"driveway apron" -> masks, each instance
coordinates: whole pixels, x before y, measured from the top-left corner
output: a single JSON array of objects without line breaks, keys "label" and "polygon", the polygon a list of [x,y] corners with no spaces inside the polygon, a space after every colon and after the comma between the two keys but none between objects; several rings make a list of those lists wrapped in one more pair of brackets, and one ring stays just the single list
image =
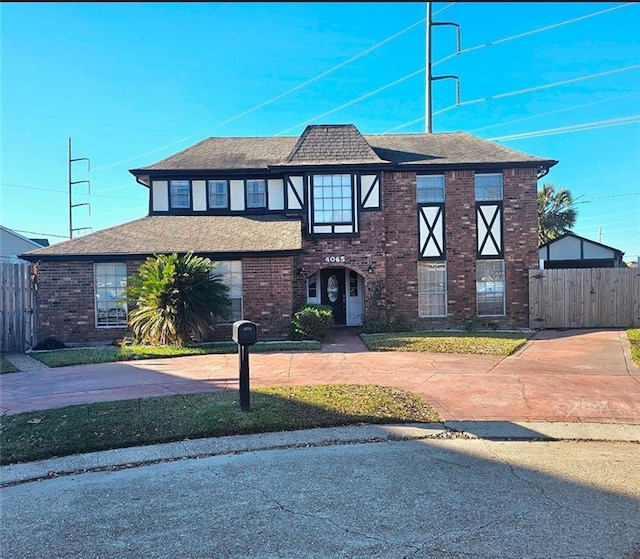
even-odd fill
[{"label": "driveway apron", "polygon": [[[250,353],[250,384],[252,388],[281,385],[345,383],[396,387],[414,392],[434,407],[443,421],[537,421],[640,424],[640,370],[632,361],[629,341],[624,330],[539,331],[518,353],[506,358],[484,355],[457,355],[422,353],[369,352],[354,332],[335,333],[319,352]],[[0,414],[5,415],[88,403],[238,388],[239,362],[237,354],[226,354],[149,360],[41,369],[2,375],[0,379]]]}]

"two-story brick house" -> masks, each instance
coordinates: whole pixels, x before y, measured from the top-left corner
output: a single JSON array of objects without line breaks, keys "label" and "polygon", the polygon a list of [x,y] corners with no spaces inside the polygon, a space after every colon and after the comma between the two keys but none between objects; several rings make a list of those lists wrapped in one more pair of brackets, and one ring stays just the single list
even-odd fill
[{"label": "two-story brick house", "polygon": [[[257,322],[261,339],[286,337],[293,313],[308,301],[332,306],[336,325],[361,325],[366,318],[382,313],[388,320],[401,317],[416,329],[459,328],[479,316],[502,327],[528,326],[528,269],[538,266],[537,225],[537,182],[557,161],[528,155],[464,133],[377,135],[362,135],[354,125],[311,125],[297,137],[211,137],[155,164],[131,170],[138,183],[149,190],[149,216],[22,255],[37,266],[40,336],[75,342],[111,341],[123,337],[127,322],[126,280],[149,255],[191,251],[216,261],[230,289],[235,320],[242,318]],[[229,339],[231,325],[220,325],[215,336]]]}]

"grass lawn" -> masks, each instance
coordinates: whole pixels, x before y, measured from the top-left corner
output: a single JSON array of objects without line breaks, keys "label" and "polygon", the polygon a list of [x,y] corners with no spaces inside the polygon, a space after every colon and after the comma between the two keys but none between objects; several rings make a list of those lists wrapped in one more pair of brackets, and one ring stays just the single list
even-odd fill
[{"label": "grass lawn", "polygon": [[471,354],[510,355],[522,347],[534,332],[489,332],[485,333],[449,332],[408,332],[406,333],[378,334],[362,334],[361,337],[368,348],[372,351],[398,351],[440,353]]},{"label": "grass lawn", "polygon": [[18,370],[14,365],[2,356],[0,356],[0,374],[17,372]]},{"label": "grass lawn", "polygon": [[433,409],[416,395],[399,389],[364,385],[320,385],[255,389],[251,391],[251,412],[239,411],[239,391],[223,391],[198,394],[170,396],[85,405],[1,417],[0,440],[1,454],[0,463],[4,465],[94,451],[207,437],[281,431],[365,423],[440,422],[439,418]]},{"label": "grass lawn", "polygon": [[[135,345],[118,347],[116,346],[68,349],[32,352],[30,356],[50,367],[54,367],[120,361],[160,358],[178,357],[183,356],[228,353],[238,353],[238,345],[234,342],[216,342],[191,346],[147,346]],[[321,349],[321,343],[314,341],[298,341],[294,342],[284,341],[282,342],[259,342],[250,348],[251,353],[283,351],[308,351]]]},{"label": "grass lawn", "polygon": [[627,334],[631,344],[632,358],[635,363],[640,367],[640,328],[633,328],[627,330]]}]

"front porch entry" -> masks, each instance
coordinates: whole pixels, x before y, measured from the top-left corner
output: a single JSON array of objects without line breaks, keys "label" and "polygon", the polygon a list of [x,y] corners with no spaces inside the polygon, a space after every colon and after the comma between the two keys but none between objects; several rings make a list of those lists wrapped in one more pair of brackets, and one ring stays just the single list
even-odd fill
[{"label": "front porch entry", "polygon": [[333,315],[336,326],[361,326],[364,312],[364,280],[362,276],[353,270],[341,267],[329,267],[309,276],[307,282],[307,302],[330,306],[333,310]]}]

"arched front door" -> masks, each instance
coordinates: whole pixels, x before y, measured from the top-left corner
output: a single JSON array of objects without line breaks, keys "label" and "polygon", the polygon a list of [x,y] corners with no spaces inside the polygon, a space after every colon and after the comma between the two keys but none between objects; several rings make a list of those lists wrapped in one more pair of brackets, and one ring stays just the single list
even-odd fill
[{"label": "arched front door", "polygon": [[320,294],[321,304],[332,307],[334,321],[336,325],[346,325],[346,302],[345,279],[345,268],[328,268],[320,271]]},{"label": "arched front door", "polygon": [[333,267],[321,270],[316,274],[311,275],[308,279],[307,302],[312,303],[318,303],[332,307],[334,320],[336,326],[358,326],[362,324],[364,308],[364,280],[357,272],[345,268]]}]

